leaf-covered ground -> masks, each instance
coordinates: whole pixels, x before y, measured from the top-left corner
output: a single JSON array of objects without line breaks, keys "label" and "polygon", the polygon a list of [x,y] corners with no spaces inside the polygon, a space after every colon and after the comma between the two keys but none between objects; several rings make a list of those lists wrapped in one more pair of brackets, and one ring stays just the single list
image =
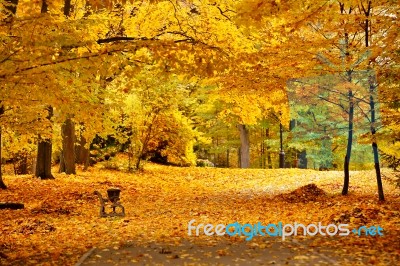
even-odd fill
[{"label": "leaf-covered ground", "polygon": [[[196,223],[227,224],[234,222],[255,224],[260,221],[264,224],[281,222],[286,223],[348,223],[350,229],[363,225],[380,225],[384,230],[384,236],[376,237],[351,235],[344,237],[306,237],[309,248],[328,247],[334,252],[346,253],[354,259],[351,263],[393,264],[400,259],[400,193],[384,178],[386,202],[378,203],[374,171],[351,172],[350,195],[341,197],[342,172],[289,169],[256,170],[203,168],[180,168],[148,164],[143,171],[131,174],[95,168],[70,176],[55,173],[56,180],[43,181],[27,176],[4,176],[9,189],[0,192],[0,202],[11,201],[22,202],[26,205],[24,210],[0,210],[0,265],[73,265],[87,251],[93,247],[117,249],[132,242],[145,245],[149,243],[178,243],[183,240],[213,243],[221,240],[216,236],[188,236],[187,229],[189,220],[196,219]],[[121,201],[127,212],[125,218],[99,218],[99,200],[92,192],[98,189],[105,197],[106,189],[112,187],[121,187]],[[224,241],[243,242],[239,237],[221,237]],[[265,242],[264,237],[256,237],[247,244]],[[268,245],[262,245],[258,247],[268,249]],[[341,256],[344,262],[348,261],[347,257]],[[384,175],[390,175],[390,171],[386,170]],[[298,236],[290,238],[303,239]],[[140,262],[140,257],[135,259]]]}]

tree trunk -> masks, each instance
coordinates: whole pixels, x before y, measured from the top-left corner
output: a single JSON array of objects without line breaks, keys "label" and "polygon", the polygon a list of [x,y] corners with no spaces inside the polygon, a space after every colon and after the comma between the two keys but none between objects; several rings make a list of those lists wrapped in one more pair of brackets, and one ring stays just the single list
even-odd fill
[{"label": "tree trunk", "polygon": [[348,136],[347,149],[345,158],[344,163],[344,183],[342,193],[342,195],[346,195],[348,194],[349,182],[349,164],[351,156],[352,145],[353,137],[353,128],[354,108],[354,101],[353,94],[351,90],[349,90],[349,110],[348,131]]},{"label": "tree trunk", "polygon": [[260,149],[259,160],[259,168],[264,168],[263,165],[265,151],[264,153],[264,143],[263,132],[263,128],[261,128],[261,135],[260,133],[261,137]]},{"label": "tree trunk", "polygon": [[249,131],[245,125],[240,124],[239,126],[238,124],[238,128],[240,132],[241,147],[240,150],[241,151],[240,156],[240,167],[243,168],[249,168],[250,166],[250,150]]},{"label": "tree trunk", "polygon": [[[376,130],[375,123],[376,123],[375,97],[377,90],[377,86],[375,78],[373,71],[369,72],[370,98],[369,104],[370,104],[371,115],[370,124],[371,124],[370,129],[372,140],[372,147],[374,158],[374,163],[376,174],[378,190],[379,200],[384,201],[385,200],[384,195],[381,175],[380,168],[378,146],[376,140]],[[365,36],[365,46],[369,48],[370,30],[370,22],[369,17],[371,13],[372,5],[372,1],[368,1],[368,5],[366,9],[363,5],[363,10],[366,17],[365,22],[364,30]]]},{"label": "tree trunk", "polygon": [[51,172],[51,168],[52,144],[51,139],[42,139],[40,135],[39,134],[38,148],[36,164],[35,175],[36,177],[40,177],[42,179],[54,179],[54,178]]},{"label": "tree trunk", "polygon": [[[0,11],[4,14],[5,19],[4,17],[3,22],[8,23],[12,22],[13,18],[13,17],[16,13],[19,0],[5,0],[5,10]],[[1,151],[2,147],[1,142],[1,124],[0,127],[0,189],[7,189],[7,187],[4,182],[2,178],[2,158]],[[0,117],[4,112],[4,108],[0,100]]]},{"label": "tree trunk", "polygon": [[71,7],[71,0],[64,0],[64,7],[63,11],[64,15],[68,17],[70,15]]},{"label": "tree trunk", "polygon": [[[272,161],[270,149],[272,148],[270,146],[266,146],[266,157],[269,170],[270,169],[272,169]],[[269,139],[270,137],[270,132],[269,128],[267,128],[265,133],[266,139]]]},{"label": "tree trunk", "polygon": [[[51,172],[52,152],[52,144],[51,139],[43,139],[39,134],[38,139],[38,147],[36,163],[35,171],[35,175],[36,177],[40,177],[42,179],[54,179],[54,178]],[[50,120],[53,114],[53,110],[52,106],[48,106],[47,109],[48,110],[48,114],[47,119]]]},{"label": "tree trunk", "polygon": [[68,117],[62,126],[62,148],[59,173],[64,172],[67,174],[76,174],[75,165],[75,127],[73,121],[69,118]]},{"label": "tree trunk", "polygon": [[[349,88],[348,91],[349,110],[348,113],[349,114],[348,121],[348,132],[347,147],[346,154],[344,162],[344,183],[342,191],[342,195],[346,195],[348,194],[349,184],[349,165],[351,157],[352,144],[353,140],[353,132],[354,110],[354,96],[351,88]],[[345,33],[345,38],[344,51],[342,52],[342,56],[344,59],[344,63],[346,62],[345,58],[348,57],[348,35],[349,34]],[[350,82],[352,81],[352,70],[347,70],[346,73],[347,77],[347,81]],[[343,10],[342,8],[342,12],[343,14]]]},{"label": "tree trunk", "polygon": [[375,125],[376,121],[376,116],[374,95],[376,91],[376,87],[377,87],[374,81],[374,78],[370,76],[370,99],[371,119],[370,123],[371,125],[370,129],[372,140],[372,147],[374,158],[374,166],[375,166],[377,182],[379,199],[380,201],[384,201],[385,200],[384,195],[382,181],[380,169],[379,155],[378,150],[378,146],[376,140],[376,129]]},{"label": "tree trunk", "polygon": [[237,154],[238,156],[238,166],[240,169],[241,165],[241,149],[239,146]]},{"label": "tree trunk", "polygon": [[[4,182],[2,178],[2,129],[0,125],[0,189],[7,189],[7,187]],[[2,113],[3,108],[1,105],[0,108],[0,116]]]},{"label": "tree trunk", "polygon": [[[347,148],[344,163],[344,183],[342,191],[342,195],[347,195],[349,186],[349,164],[351,157],[352,142],[353,134],[353,128],[354,106],[354,96],[351,88],[349,88],[348,91],[349,110],[348,113],[349,114],[348,121],[348,135]],[[346,31],[344,34],[344,42],[341,48],[341,56],[343,65],[346,65],[349,55],[348,49],[349,47],[349,36]],[[347,78],[347,82],[351,83],[352,79],[352,70],[347,68],[346,72]],[[346,13],[345,8],[345,4],[339,2],[341,15]],[[349,14],[350,14],[352,9],[350,7]]]},{"label": "tree trunk", "polygon": [[230,163],[229,159],[230,155],[229,147],[227,150],[227,153],[226,156],[227,154],[226,167],[229,168]]}]

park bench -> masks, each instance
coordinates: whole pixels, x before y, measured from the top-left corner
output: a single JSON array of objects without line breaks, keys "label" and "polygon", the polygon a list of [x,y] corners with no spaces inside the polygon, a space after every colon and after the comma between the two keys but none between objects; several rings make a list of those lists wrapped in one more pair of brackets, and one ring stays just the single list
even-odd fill
[{"label": "park bench", "polygon": [[[100,217],[121,216],[121,217],[125,216],[125,210],[123,206],[121,205],[120,200],[120,189],[118,188],[111,188],[107,190],[107,194],[108,198],[103,198],[100,192],[96,191],[93,192],[98,196],[100,203]],[[108,213],[106,211],[106,207],[108,207],[112,209],[112,211]],[[116,209],[118,208],[120,209],[117,213]]]}]

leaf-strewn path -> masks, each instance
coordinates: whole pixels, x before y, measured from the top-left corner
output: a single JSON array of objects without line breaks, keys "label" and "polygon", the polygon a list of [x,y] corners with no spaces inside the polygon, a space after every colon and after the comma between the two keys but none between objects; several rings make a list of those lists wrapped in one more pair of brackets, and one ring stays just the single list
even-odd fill
[{"label": "leaf-strewn path", "polygon": [[[243,244],[243,239],[237,237],[187,236],[188,221],[195,218],[197,223],[226,224],[235,222],[255,224],[260,221],[264,224],[281,222],[286,223],[348,223],[350,228],[366,225],[380,225],[384,230],[385,235],[381,237],[360,237],[352,235],[341,238],[306,237],[308,253],[326,247],[335,260],[346,262],[346,253],[363,263],[390,264],[399,261],[400,233],[400,200],[398,193],[385,179],[384,186],[388,202],[377,203],[375,179],[373,171],[351,172],[350,196],[341,196],[342,173],[292,169],[257,170],[198,168],[179,168],[153,165],[149,164],[143,172],[133,174],[95,169],[88,172],[79,172],[76,176],[56,175],[56,181],[42,181],[26,176],[4,176],[10,189],[0,192],[0,201],[21,201],[25,203],[25,210],[0,210],[0,265],[73,265],[88,250],[96,246],[99,251],[112,248],[116,250],[132,245],[144,248],[153,244],[159,247],[172,245],[172,249],[184,241],[212,244],[216,241],[224,241]],[[92,191],[98,190],[105,194],[106,189],[114,186],[122,188],[122,202],[126,210],[126,218],[98,218],[98,200]],[[267,250],[271,244],[260,236],[244,244]],[[312,182],[327,193],[314,194],[310,191],[295,190]],[[303,243],[301,237],[293,237],[281,246],[286,247],[294,240]],[[141,262],[145,256],[137,256],[131,259]],[[282,240],[275,238],[271,243],[275,245]],[[219,257],[230,257],[227,251]]]}]

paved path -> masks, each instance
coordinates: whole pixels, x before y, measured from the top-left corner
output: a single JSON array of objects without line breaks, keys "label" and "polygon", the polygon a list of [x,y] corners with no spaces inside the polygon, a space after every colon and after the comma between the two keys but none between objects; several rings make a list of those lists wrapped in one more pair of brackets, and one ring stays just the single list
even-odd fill
[{"label": "paved path", "polygon": [[[342,265],[343,261],[343,257],[337,250],[333,251],[326,247],[325,249],[317,248],[311,248],[308,246],[309,242],[305,240],[301,241],[293,240],[284,242],[270,239],[258,243],[250,241],[250,242],[233,243],[226,241],[221,241],[213,245],[196,243],[196,244],[186,241],[178,245],[174,245],[153,243],[145,245],[140,245],[130,244],[118,249],[94,249],[84,257],[76,264],[82,266],[97,265],[102,266],[125,265]],[[339,263],[340,256],[342,261]]]}]

